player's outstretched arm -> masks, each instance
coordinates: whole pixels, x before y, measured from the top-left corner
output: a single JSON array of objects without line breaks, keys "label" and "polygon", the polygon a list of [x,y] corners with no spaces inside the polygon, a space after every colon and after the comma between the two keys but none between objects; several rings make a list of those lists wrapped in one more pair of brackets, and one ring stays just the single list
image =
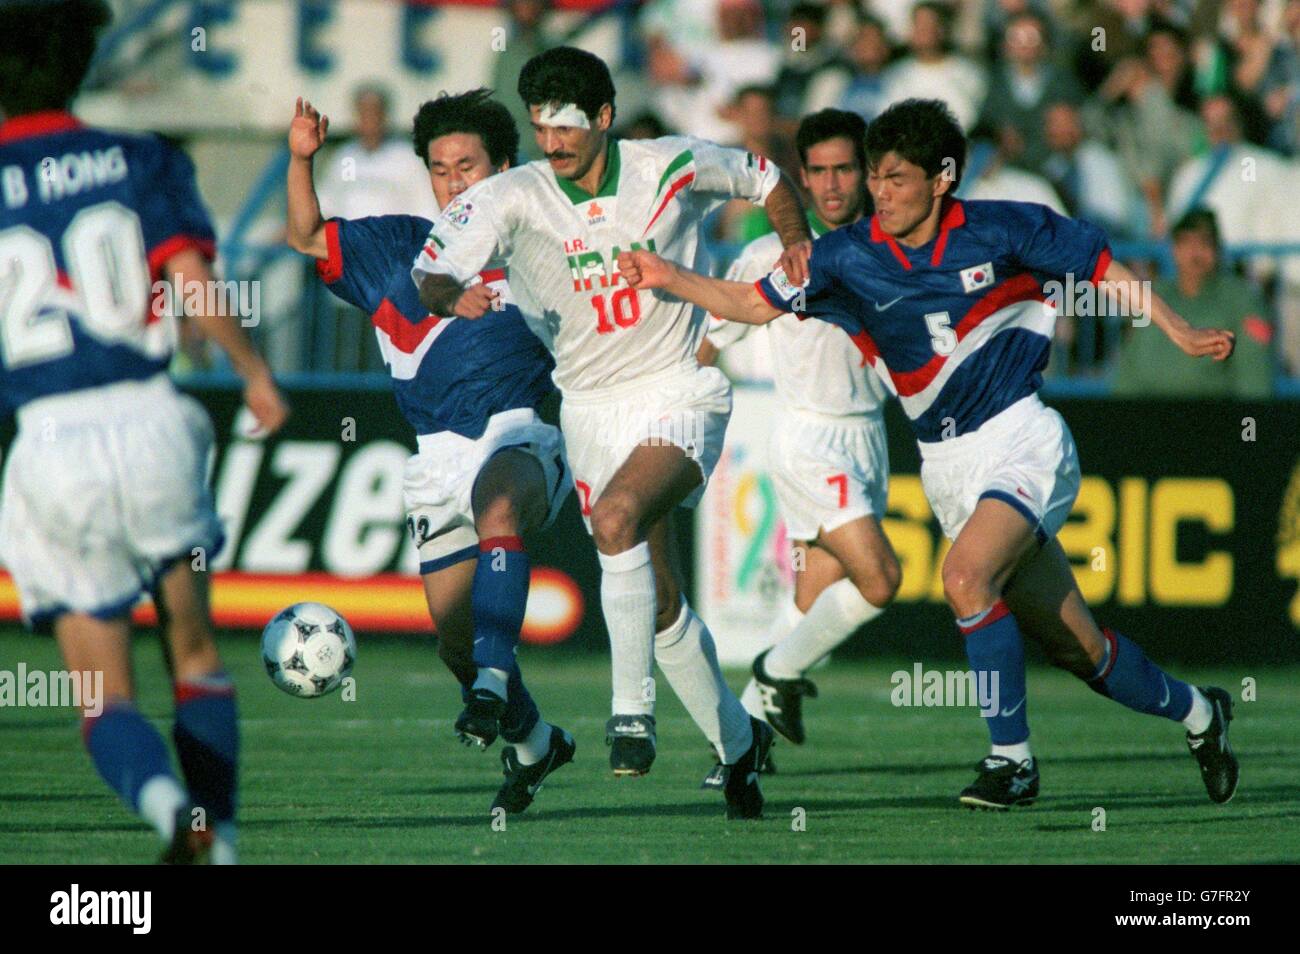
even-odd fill
[{"label": "player's outstretched arm", "polygon": [[779,263],[792,283],[797,286],[803,284],[809,277],[808,263],[812,252],[812,238],[805,211],[796,189],[788,177],[782,172],[779,180],[767,197],[764,208],[771,225],[780,238],[784,250]]},{"label": "player's outstretched arm", "polygon": [[1142,314],[1152,320],[1171,341],[1187,354],[1194,357],[1207,356],[1220,361],[1230,357],[1235,346],[1235,336],[1231,331],[1216,329],[1194,328],[1154,292],[1133,293],[1132,289],[1147,288],[1131,270],[1113,259],[1108,265],[1098,288],[1114,301],[1125,302],[1131,307],[1136,303]]},{"label": "player's outstretched arm", "polygon": [[[246,334],[237,316],[223,313],[219,304],[218,312],[189,315],[205,337],[213,341],[226,353],[234,371],[245,381],[243,399],[263,430],[268,433],[278,430],[288,417],[289,409],[273,379],[269,368]],[[163,265],[164,274],[179,287],[189,287],[190,282],[200,282],[207,288],[213,277],[207,262],[197,250],[187,249],[172,256]],[[224,301],[223,296],[206,296],[220,302]]]},{"label": "player's outstretched arm", "polygon": [[296,102],[294,118],[291,122],[288,139],[290,159],[287,175],[287,219],[286,242],[296,251],[323,259],[329,255],[325,235],[325,222],[322,216],[313,178],[313,166],[314,156],[326,139],[329,122],[328,117],[323,116],[308,102],[299,97]]},{"label": "player's outstretched arm", "polygon": [[618,257],[618,267],[623,278],[635,289],[660,289],[677,298],[688,301],[719,317],[748,324],[764,324],[783,313],[766,301],[753,285],[704,276],[665,260],[653,252],[639,250],[621,253]]}]

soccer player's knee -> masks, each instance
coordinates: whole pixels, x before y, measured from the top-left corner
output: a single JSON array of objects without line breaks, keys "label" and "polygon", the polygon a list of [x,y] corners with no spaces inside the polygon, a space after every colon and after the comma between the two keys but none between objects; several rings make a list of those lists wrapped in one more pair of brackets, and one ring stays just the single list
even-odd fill
[{"label": "soccer player's knee", "polygon": [[636,545],[637,541],[638,515],[631,496],[616,493],[612,494],[606,493],[592,507],[591,521],[593,536],[597,547],[602,553],[613,554],[620,553]]},{"label": "soccer player's knee", "polygon": [[987,575],[966,564],[949,562],[943,567],[942,575],[945,597],[951,608],[960,616],[968,616],[982,611],[992,605],[997,599]]},{"label": "soccer player's knee", "polygon": [[858,589],[864,599],[875,607],[885,607],[895,598],[901,582],[901,569],[896,559],[891,556],[874,561],[868,574],[861,581],[856,581]]},{"label": "soccer player's knee", "polygon": [[475,516],[476,531],[481,538],[516,535],[522,530],[520,508],[510,494],[503,493],[493,497],[477,510]]}]

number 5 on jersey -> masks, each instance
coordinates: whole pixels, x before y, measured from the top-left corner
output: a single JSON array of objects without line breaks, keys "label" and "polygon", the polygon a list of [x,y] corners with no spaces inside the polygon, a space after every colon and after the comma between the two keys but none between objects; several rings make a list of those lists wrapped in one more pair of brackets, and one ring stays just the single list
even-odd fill
[{"label": "number 5 on jersey", "polygon": [[950,317],[948,311],[925,314],[924,318],[932,340],[932,346],[935,353],[942,356],[947,356],[952,354],[958,343],[956,332],[950,326]]}]

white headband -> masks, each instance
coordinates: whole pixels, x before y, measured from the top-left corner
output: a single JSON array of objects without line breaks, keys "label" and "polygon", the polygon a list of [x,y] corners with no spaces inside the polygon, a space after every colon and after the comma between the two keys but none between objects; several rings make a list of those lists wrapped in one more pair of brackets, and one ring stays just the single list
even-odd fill
[{"label": "white headband", "polygon": [[576,104],[567,103],[562,105],[557,109],[548,104],[541,107],[537,121],[539,125],[557,127],[569,127],[583,129],[590,129],[590,124],[587,116]]}]

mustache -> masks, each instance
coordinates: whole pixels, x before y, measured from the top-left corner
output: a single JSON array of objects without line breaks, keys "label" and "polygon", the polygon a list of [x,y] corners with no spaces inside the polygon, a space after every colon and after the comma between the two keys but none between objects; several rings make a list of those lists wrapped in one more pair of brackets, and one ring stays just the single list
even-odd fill
[{"label": "mustache", "polygon": [[550,153],[546,153],[544,157],[548,160],[567,159],[575,159],[577,155],[564,152],[554,152]]}]

